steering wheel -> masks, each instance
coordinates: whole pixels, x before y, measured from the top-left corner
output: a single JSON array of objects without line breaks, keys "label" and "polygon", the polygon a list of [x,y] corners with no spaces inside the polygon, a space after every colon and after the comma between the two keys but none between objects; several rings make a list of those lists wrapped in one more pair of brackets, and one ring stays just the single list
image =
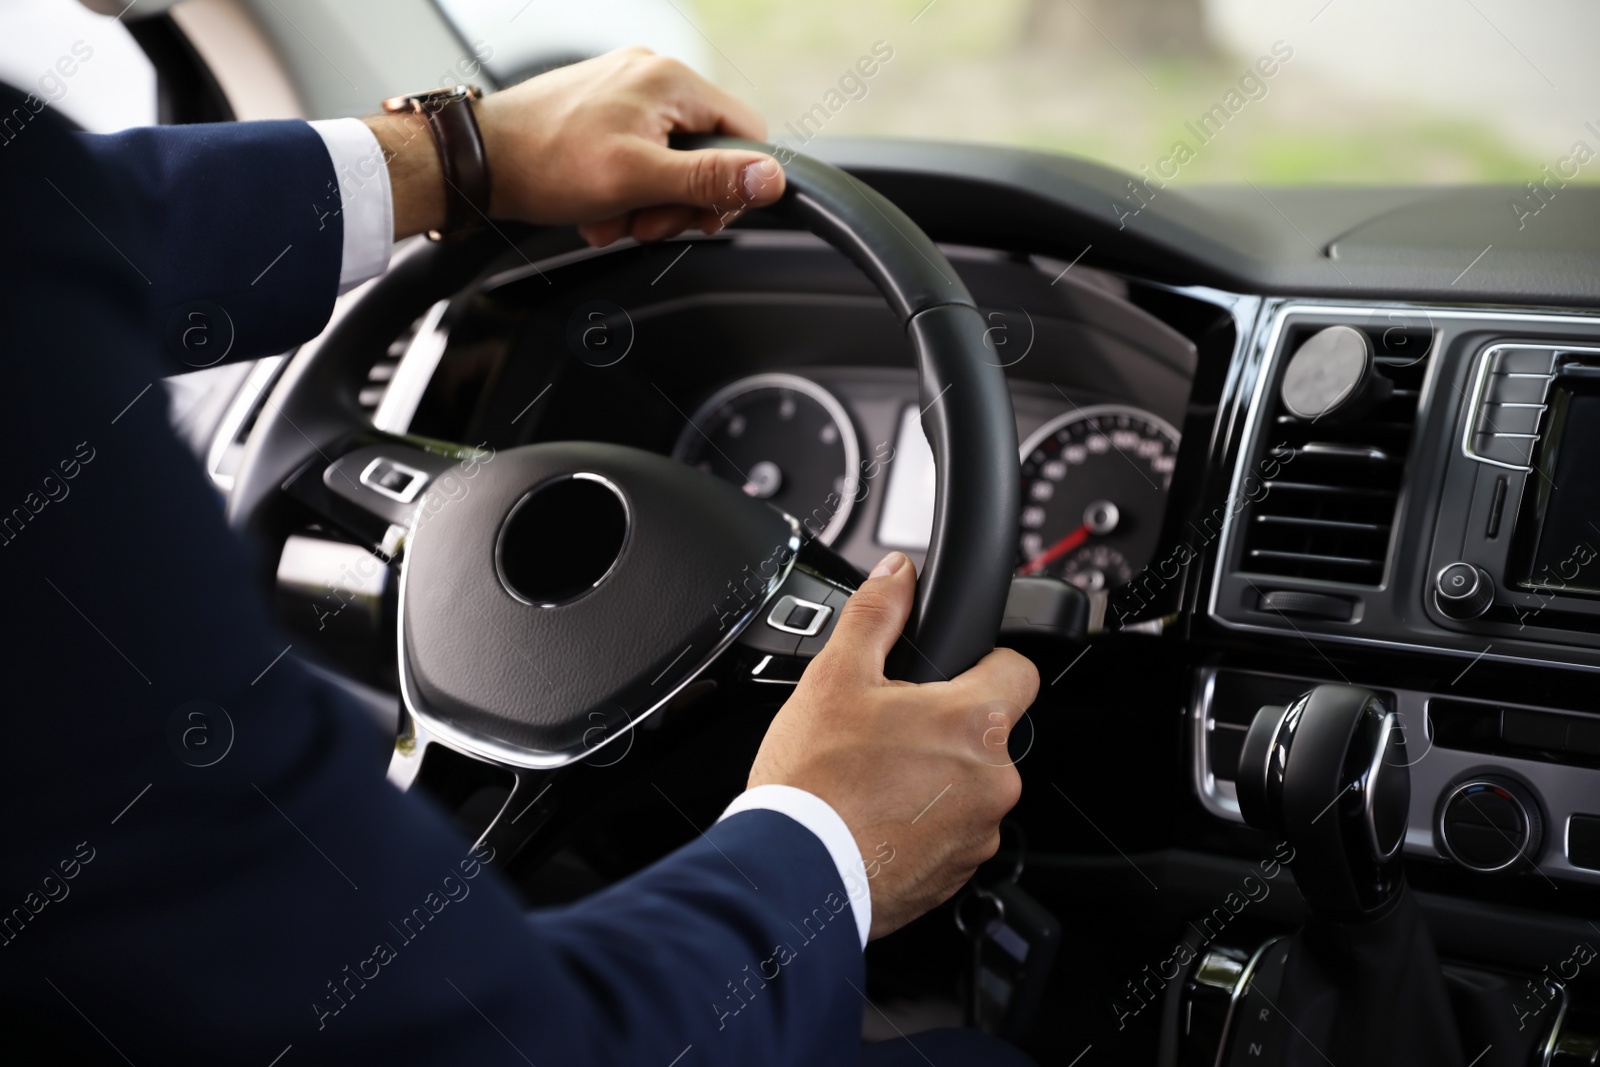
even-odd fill
[{"label": "steering wheel", "polygon": [[[800,660],[817,645],[804,637],[807,622],[836,612],[861,577],[786,515],[708,474],[652,452],[598,442],[542,443],[491,453],[375,430],[355,399],[373,357],[422,307],[465,288],[505,242],[488,234],[471,243],[414,244],[313,342],[297,351],[280,377],[247,441],[227,508],[231,524],[272,548],[305,516],[289,497],[400,562],[398,669],[405,713],[390,778],[410,786],[433,743],[511,772],[516,779],[497,811],[509,812],[551,772],[586,759],[715,673],[733,647],[761,633]],[[985,344],[985,322],[952,265],[927,235],[887,199],[835,167],[764,144],[702,136],[683,140],[682,147],[737,146],[786,157],[787,193],[769,210],[810,229],[858,264],[898,316],[915,351],[923,425],[936,465],[936,496],[930,546],[910,622],[890,659],[889,674],[913,682],[951,678],[993,648],[1008,594],[1019,511],[1017,441],[1008,384]],[[780,627],[785,595],[817,609],[798,626]]]}]

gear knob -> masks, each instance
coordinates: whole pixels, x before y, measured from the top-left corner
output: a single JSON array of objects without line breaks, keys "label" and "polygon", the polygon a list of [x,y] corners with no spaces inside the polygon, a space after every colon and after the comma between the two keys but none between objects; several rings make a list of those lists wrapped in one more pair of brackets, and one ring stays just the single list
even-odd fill
[{"label": "gear knob", "polygon": [[1240,810],[1249,825],[1282,836],[1296,852],[1291,867],[1308,906],[1325,917],[1348,923],[1387,913],[1403,886],[1400,855],[1408,820],[1410,789],[1403,735],[1396,717],[1371,690],[1343,685],[1321,685],[1284,707],[1264,706],[1256,715],[1242,748],[1237,783]]}]

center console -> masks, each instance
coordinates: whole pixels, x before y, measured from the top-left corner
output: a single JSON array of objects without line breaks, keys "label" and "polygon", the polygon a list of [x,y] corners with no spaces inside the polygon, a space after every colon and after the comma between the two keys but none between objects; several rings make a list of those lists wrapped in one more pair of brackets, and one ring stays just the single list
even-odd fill
[{"label": "center console", "polygon": [[[1448,657],[1436,689],[1383,689],[1408,740],[1414,787],[1404,850],[1483,872],[1510,872],[1525,864],[1548,877],[1600,884],[1600,720],[1593,705],[1546,697],[1533,687],[1515,704],[1477,698],[1469,672],[1484,661],[1580,671],[1600,671],[1600,319],[1559,314],[1285,304],[1277,309],[1245,371],[1251,377],[1229,495],[1220,512],[1208,615],[1227,630],[1286,636],[1327,667],[1317,678],[1210,669],[1198,675],[1191,712],[1195,788],[1215,815],[1240,822],[1233,782],[1242,733],[1263,703],[1281,702],[1319,682],[1370,683],[1349,674],[1362,649]],[[1370,397],[1362,410],[1306,410],[1305,380]],[[1369,372],[1383,388],[1357,384],[1360,368],[1324,342],[1337,331],[1364,337]],[[1493,817],[1464,818],[1464,798],[1476,799]],[[1212,517],[1191,525],[1202,536]]]},{"label": "center console", "polygon": [[[1195,608],[1225,651],[1195,671],[1188,746],[1195,793],[1211,816],[1242,824],[1240,779],[1252,780],[1246,739],[1265,709],[1288,707],[1319,685],[1367,686],[1400,740],[1380,761],[1408,773],[1400,855],[1465,871],[1463,885],[1600,885],[1600,700],[1586,701],[1583,675],[1600,670],[1600,318],[1567,313],[1286,303],[1268,305],[1220,423],[1216,456],[1230,473],[1224,501],[1189,524],[1186,534],[1215,561]],[[1251,1036],[1270,1016],[1249,1003],[1277,996],[1290,940],[1212,946],[1189,972],[1182,1017],[1199,1020],[1179,1062],[1258,1063],[1295,1035]],[[1483,1062],[1600,1063],[1600,1040],[1585,1003],[1568,1004],[1569,989],[1554,981],[1544,995],[1510,970],[1460,978],[1460,964],[1446,961],[1446,984],[1458,1018],[1516,1019],[1531,997],[1553,1009],[1512,1038],[1462,1033],[1462,1062],[1493,1042]],[[1497,982],[1508,983],[1507,1003],[1490,1009],[1463,996]],[[1263,669],[1262,649],[1292,650],[1295,666]],[[1276,636],[1271,647],[1235,639]]]},{"label": "center console", "polygon": [[1581,934],[1572,956],[1535,970],[1525,962],[1440,961],[1402,869],[1402,856],[1445,859],[1481,877],[1593,881],[1600,873],[1573,864],[1569,850],[1592,856],[1600,817],[1570,814],[1552,841],[1550,815],[1577,806],[1595,807],[1596,793],[1582,791],[1593,771],[1549,767],[1527,759],[1468,751],[1457,734],[1430,726],[1428,703],[1418,693],[1312,683],[1288,676],[1207,669],[1196,697],[1197,787],[1211,813],[1266,831],[1278,844],[1272,853],[1290,866],[1311,916],[1303,928],[1256,940],[1204,936],[1181,987],[1172,987],[1173,1065],[1297,1065],[1321,1062],[1489,1067],[1600,1063],[1600,1025],[1591,1002],[1566,986],[1596,954]]},{"label": "center console", "polygon": [[[1410,689],[1373,687],[1394,712],[1412,785],[1403,851],[1413,857],[1449,861],[1471,872],[1503,877],[1526,873],[1557,880],[1600,885],[1600,757],[1575,752],[1570,745],[1600,741],[1600,719],[1579,713],[1432,694]],[[1242,824],[1236,783],[1244,736],[1261,706],[1286,703],[1319,683],[1343,679],[1302,677],[1207,667],[1198,672],[1190,719],[1194,785],[1204,807],[1215,816]]]},{"label": "center console", "polygon": [[[1295,633],[1338,642],[1600,670],[1600,413],[1600,318],[1558,314],[1289,304],[1279,307],[1244,371],[1250,378],[1227,499],[1192,526],[1195,536],[1216,541],[1216,568],[1209,590],[1209,616],[1228,629]],[[1308,418],[1296,413],[1290,364],[1335,327],[1359,333],[1368,342],[1373,379],[1386,383],[1381,400],[1363,410]]]}]

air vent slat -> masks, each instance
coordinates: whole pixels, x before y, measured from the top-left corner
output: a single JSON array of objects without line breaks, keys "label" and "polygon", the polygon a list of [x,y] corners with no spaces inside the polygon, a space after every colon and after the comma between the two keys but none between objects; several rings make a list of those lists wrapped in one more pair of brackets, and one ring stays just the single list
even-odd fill
[{"label": "air vent slat", "polygon": [[1269,493],[1280,490],[1295,492],[1357,496],[1376,496],[1392,498],[1397,494],[1396,490],[1378,487],[1302,482],[1270,481],[1266,483]]},{"label": "air vent slat", "polygon": [[420,316],[388,345],[383,356],[379,357],[369,368],[366,383],[358,392],[358,404],[369,417],[376,413],[386,394],[400,362],[414,339],[425,316]]},{"label": "air vent slat", "polygon": [[1382,565],[1382,561],[1365,558],[1336,556],[1262,549],[1253,549],[1248,554],[1253,558],[1273,558],[1312,562],[1344,567],[1373,567]]},{"label": "air vent slat", "polygon": [[[1262,473],[1262,490],[1242,517],[1240,563],[1245,573],[1369,587],[1384,581],[1393,529],[1428,361],[1427,356],[1384,356],[1382,334],[1366,330],[1379,354],[1375,369],[1395,386],[1390,396],[1359,418],[1309,421],[1292,416],[1282,406],[1275,379],[1264,399],[1265,431],[1251,460]],[[1288,331],[1276,366],[1280,375],[1289,355],[1322,326],[1305,324]]]},{"label": "air vent slat", "polygon": [[1259,523],[1292,525],[1343,530],[1357,532],[1387,533],[1389,526],[1382,524],[1323,519],[1284,515],[1257,515],[1254,520]]},{"label": "air vent slat", "polygon": [[1374,446],[1312,441],[1289,453],[1297,458],[1303,457],[1327,460],[1346,460],[1379,463],[1395,462],[1395,457],[1382,449]]}]

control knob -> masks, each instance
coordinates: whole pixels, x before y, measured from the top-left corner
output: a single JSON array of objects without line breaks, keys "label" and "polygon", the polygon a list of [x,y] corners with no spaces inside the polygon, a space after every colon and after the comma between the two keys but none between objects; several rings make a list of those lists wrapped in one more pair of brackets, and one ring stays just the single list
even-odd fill
[{"label": "control knob", "polygon": [[1474,619],[1484,614],[1494,601],[1493,579],[1484,569],[1465,562],[1454,562],[1440,570],[1434,578],[1434,595],[1439,611],[1449,618],[1462,621]]},{"label": "control knob", "polygon": [[1542,843],[1543,826],[1537,803],[1525,788],[1515,781],[1497,776],[1473,776],[1457,783],[1447,790],[1439,809],[1437,832],[1441,851],[1463,867],[1485,873],[1511,869],[1523,860],[1535,861]]}]

